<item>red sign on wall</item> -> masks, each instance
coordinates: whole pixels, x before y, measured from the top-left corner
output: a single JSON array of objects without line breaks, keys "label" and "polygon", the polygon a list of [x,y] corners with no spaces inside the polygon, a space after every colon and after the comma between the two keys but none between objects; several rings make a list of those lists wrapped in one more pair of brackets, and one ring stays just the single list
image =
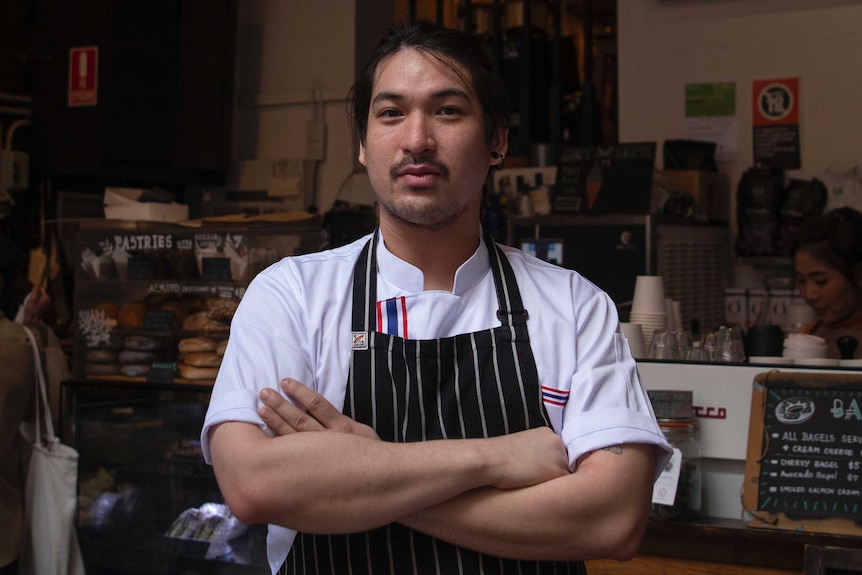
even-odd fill
[{"label": "red sign on wall", "polygon": [[752,103],[753,157],[755,165],[768,165],[788,170],[801,168],[800,126],[800,99],[799,78],[792,77],[779,79],[755,80],[752,85]]},{"label": "red sign on wall", "polygon": [[96,106],[98,90],[98,46],[80,47],[70,49],[69,67],[68,106]]},{"label": "red sign on wall", "polygon": [[799,78],[789,78],[766,80],[755,80],[752,85],[753,107],[753,122],[754,126],[775,125],[792,125],[799,124],[799,107],[800,103],[799,90]]}]

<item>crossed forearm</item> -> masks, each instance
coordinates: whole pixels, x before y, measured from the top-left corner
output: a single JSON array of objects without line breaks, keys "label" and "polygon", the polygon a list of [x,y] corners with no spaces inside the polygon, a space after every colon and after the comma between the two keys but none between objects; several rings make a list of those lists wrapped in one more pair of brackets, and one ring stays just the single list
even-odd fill
[{"label": "crossed forearm", "polygon": [[646,445],[627,445],[621,447],[621,453],[597,452],[588,455],[580,464],[577,472],[525,488],[508,490],[481,488],[464,493],[438,505],[403,518],[399,521],[414,529],[458,545],[496,556],[527,560],[583,560],[602,557],[624,560],[630,558],[638,551],[649,513],[654,456],[654,448]]},{"label": "crossed forearm", "polygon": [[210,433],[215,472],[229,506],[242,521],[278,524],[309,533],[342,533],[367,530],[396,521],[452,543],[494,555],[524,559],[585,559],[593,557],[629,558],[637,549],[649,510],[654,451],[648,446],[627,446],[620,455],[599,451],[581,460],[577,473],[568,474],[566,451],[559,437],[546,427],[488,439],[450,440],[400,444],[380,441],[373,430],[344,416],[317,394],[293,381],[281,385],[293,403],[270,391],[260,394],[265,406],[259,413],[277,437],[271,438],[253,424],[224,423]]},{"label": "crossed forearm", "polygon": [[[556,463],[550,456],[542,466],[527,462],[544,445],[553,447],[558,439],[550,430],[534,430],[516,438],[509,436],[486,440],[451,440],[404,444],[390,443],[351,434],[325,431],[311,431],[270,438],[254,425],[240,423],[224,423],[210,433],[214,467],[220,486],[231,509],[243,522],[276,524],[308,532],[333,533],[366,530],[386,524],[447,501],[461,494],[483,486],[510,488],[538,483],[566,473],[563,449]],[[512,452],[522,454],[514,465],[509,459]]]}]

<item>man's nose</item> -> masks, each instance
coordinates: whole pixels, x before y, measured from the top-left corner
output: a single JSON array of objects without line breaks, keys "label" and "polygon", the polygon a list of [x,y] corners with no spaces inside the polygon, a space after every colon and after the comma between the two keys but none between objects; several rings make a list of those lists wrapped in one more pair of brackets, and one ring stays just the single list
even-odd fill
[{"label": "man's nose", "polygon": [[402,148],[406,153],[415,154],[420,154],[425,152],[434,148],[435,144],[433,134],[427,118],[421,114],[410,115],[404,125],[404,131],[402,135]]}]

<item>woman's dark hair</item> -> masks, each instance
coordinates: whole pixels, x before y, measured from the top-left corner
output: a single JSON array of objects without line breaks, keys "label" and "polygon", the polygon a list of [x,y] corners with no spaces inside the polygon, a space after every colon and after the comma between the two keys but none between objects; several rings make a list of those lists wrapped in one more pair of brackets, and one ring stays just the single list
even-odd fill
[{"label": "woman's dark hair", "polygon": [[414,49],[433,56],[460,76],[467,85],[473,87],[482,108],[486,140],[490,146],[498,129],[508,127],[508,109],[505,85],[490,56],[486,45],[476,36],[426,21],[409,21],[393,27],[383,36],[371,53],[370,59],[363,72],[351,89],[348,99],[349,113],[353,121],[353,125],[360,142],[365,145],[368,125],[368,117],[376,74],[381,63],[394,54],[404,49]]},{"label": "woman's dark hair", "polygon": [[837,269],[855,285],[859,285],[860,279],[859,275],[862,264],[862,214],[851,207],[841,207],[824,214],[811,217],[802,222],[798,229],[793,249],[794,256],[799,250],[809,252],[813,257]]}]

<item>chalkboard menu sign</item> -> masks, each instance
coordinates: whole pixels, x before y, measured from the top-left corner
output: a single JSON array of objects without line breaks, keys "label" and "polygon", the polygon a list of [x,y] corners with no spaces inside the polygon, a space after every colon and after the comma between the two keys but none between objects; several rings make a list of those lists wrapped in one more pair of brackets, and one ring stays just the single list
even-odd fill
[{"label": "chalkboard menu sign", "polygon": [[204,257],[201,259],[202,263],[201,276],[203,280],[229,282],[232,280],[230,259],[222,257]]},{"label": "chalkboard menu sign", "polygon": [[175,313],[170,310],[147,310],[144,321],[143,328],[147,330],[162,331],[169,331],[174,328],[176,317]]},{"label": "chalkboard menu sign", "polygon": [[146,380],[149,383],[153,383],[172,384],[177,374],[177,364],[174,362],[158,362],[152,364],[150,371],[147,373]]},{"label": "chalkboard menu sign", "polygon": [[147,280],[155,278],[155,269],[154,262],[147,258],[134,257],[128,259],[127,275],[128,279],[137,280]]},{"label": "chalkboard menu sign", "polygon": [[754,379],[743,500],[744,510],[750,515],[749,526],[862,535],[862,375],[779,372],[761,373]]},{"label": "chalkboard menu sign", "polygon": [[653,175],[655,166],[656,142],[626,143],[605,146],[567,147],[562,149],[556,177],[556,188],[553,201],[554,212],[565,212],[583,214],[603,214],[612,213],[649,214]]}]

